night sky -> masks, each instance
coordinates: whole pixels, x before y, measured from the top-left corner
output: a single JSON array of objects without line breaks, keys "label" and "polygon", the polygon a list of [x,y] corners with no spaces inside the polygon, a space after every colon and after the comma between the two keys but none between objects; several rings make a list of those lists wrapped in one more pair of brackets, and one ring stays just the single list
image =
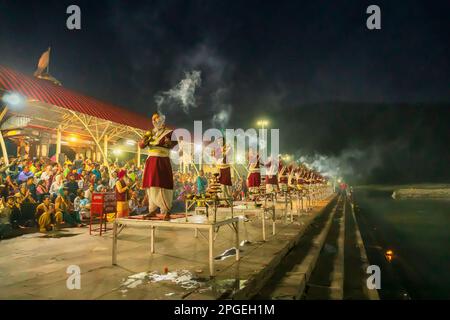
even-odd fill
[{"label": "night sky", "polygon": [[[342,173],[351,183],[373,183],[450,182],[450,68],[449,59],[450,1],[442,1],[199,1],[18,1],[0,0],[0,64],[31,75],[42,52],[52,46],[50,72],[66,87],[149,116],[157,110],[155,97],[172,88],[185,76],[185,72],[201,71],[201,87],[195,92],[196,105],[186,113],[180,108],[169,105],[163,107],[168,123],[189,128],[194,120],[203,120],[206,127],[214,124],[214,115],[225,113],[230,116],[226,128],[253,128],[257,119],[263,117],[270,119],[272,128],[281,128],[281,151],[316,159],[322,157],[322,165],[339,166]],[[82,12],[82,30],[72,32],[66,28],[66,7],[71,4],[79,4]],[[382,29],[371,31],[366,28],[366,7],[374,3],[381,7]]]}]

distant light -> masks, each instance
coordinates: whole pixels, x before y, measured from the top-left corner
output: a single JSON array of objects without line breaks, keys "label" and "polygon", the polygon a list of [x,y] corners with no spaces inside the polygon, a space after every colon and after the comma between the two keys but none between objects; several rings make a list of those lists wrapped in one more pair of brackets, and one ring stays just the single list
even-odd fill
[{"label": "distant light", "polygon": [[385,254],[385,256],[389,263],[390,262],[391,262],[394,256],[394,254],[392,250],[387,250]]},{"label": "distant light", "polygon": [[267,120],[258,120],[257,123],[257,125],[263,127],[268,125],[269,123],[269,121]]},{"label": "distant light", "polygon": [[243,156],[239,154],[239,155],[236,156],[236,162],[241,164],[244,163],[244,158]]},{"label": "distant light", "polygon": [[3,95],[2,100],[6,105],[13,107],[21,106],[25,103],[26,99],[21,95],[18,93],[13,92],[11,93],[7,93]]},{"label": "distant light", "polygon": [[132,146],[136,145],[136,141],[129,139],[131,140],[126,140],[126,144]]},{"label": "distant light", "polygon": [[113,154],[117,156],[121,154],[122,154],[122,150],[118,149],[114,149],[113,152]]},{"label": "distant light", "polygon": [[74,142],[78,141],[77,140],[77,137],[75,135],[71,135],[69,138],[69,141]]},{"label": "distant light", "polygon": [[22,132],[17,130],[12,130],[10,131],[9,131],[3,134],[5,136],[13,136],[18,135]]}]

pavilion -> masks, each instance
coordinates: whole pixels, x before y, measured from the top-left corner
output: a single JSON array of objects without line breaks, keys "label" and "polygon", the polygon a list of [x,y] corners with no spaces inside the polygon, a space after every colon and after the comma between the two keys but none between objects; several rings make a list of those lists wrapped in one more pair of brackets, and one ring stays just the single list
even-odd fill
[{"label": "pavilion", "polygon": [[116,156],[121,151],[136,153],[137,164],[140,165],[141,153],[136,141],[142,137],[146,131],[151,129],[151,119],[123,108],[86,96],[63,87],[50,81],[25,75],[0,64],[0,96],[4,105],[0,114],[0,141],[4,158],[8,164],[8,157],[5,139],[16,142],[20,139],[25,139],[30,147],[30,157],[49,157],[50,146],[56,145],[55,155],[58,162],[64,161],[62,155],[61,146],[67,146],[75,152],[98,162],[103,161],[107,166],[108,152],[113,145]]}]

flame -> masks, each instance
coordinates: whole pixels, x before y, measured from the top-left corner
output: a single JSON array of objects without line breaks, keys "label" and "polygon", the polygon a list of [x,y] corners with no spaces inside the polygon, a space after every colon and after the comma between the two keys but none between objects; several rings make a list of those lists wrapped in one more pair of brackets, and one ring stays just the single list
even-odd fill
[{"label": "flame", "polygon": [[385,256],[389,263],[390,262],[391,262],[394,256],[394,254],[392,250],[388,250],[385,252]]}]

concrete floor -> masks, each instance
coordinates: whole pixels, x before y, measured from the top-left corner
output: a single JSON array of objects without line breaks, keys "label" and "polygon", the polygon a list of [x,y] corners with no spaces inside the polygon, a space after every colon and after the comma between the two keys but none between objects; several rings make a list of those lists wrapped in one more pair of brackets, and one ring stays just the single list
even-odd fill
[{"label": "concrete floor", "polygon": [[[87,228],[77,228],[63,229],[57,233],[48,235],[37,233],[0,241],[0,299],[218,299],[229,298],[246,287],[269,268],[275,268],[277,263],[304,231],[309,222],[318,214],[331,199],[320,202],[310,213],[302,215],[298,221],[296,214],[294,223],[284,223],[281,219],[277,221],[277,235],[271,236],[272,225],[270,220],[266,220],[267,242],[262,242],[261,220],[253,215],[249,214],[250,222],[240,222],[240,240],[248,240],[252,242],[241,247],[241,260],[236,262],[234,256],[215,262],[216,276],[213,280],[209,278],[208,251],[208,242],[202,237],[194,238],[193,230],[177,229],[156,229],[156,254],[150,254],[150,230],[135,228],[125,228],[119,236],[118,247],[118,266],[111,266],[112,239],[110,231],[102,237],[89,235]],[[215,244],[215,256],[234,246],[234,235],[232,229],[224,226],[219,231]],[[81,271],[81,288],[72,290],[67,289],[66,282],[70,275],[65,272],[70,265],[78,265]],[[165,267],[170,272],[178,271],[177,283],[172,281],[155,281],[150,277],[164,273]],[[278,203],[277,208],[277,215],[282,216],[283,203]],[[192,277],[195,281],[187,281]]]}]

